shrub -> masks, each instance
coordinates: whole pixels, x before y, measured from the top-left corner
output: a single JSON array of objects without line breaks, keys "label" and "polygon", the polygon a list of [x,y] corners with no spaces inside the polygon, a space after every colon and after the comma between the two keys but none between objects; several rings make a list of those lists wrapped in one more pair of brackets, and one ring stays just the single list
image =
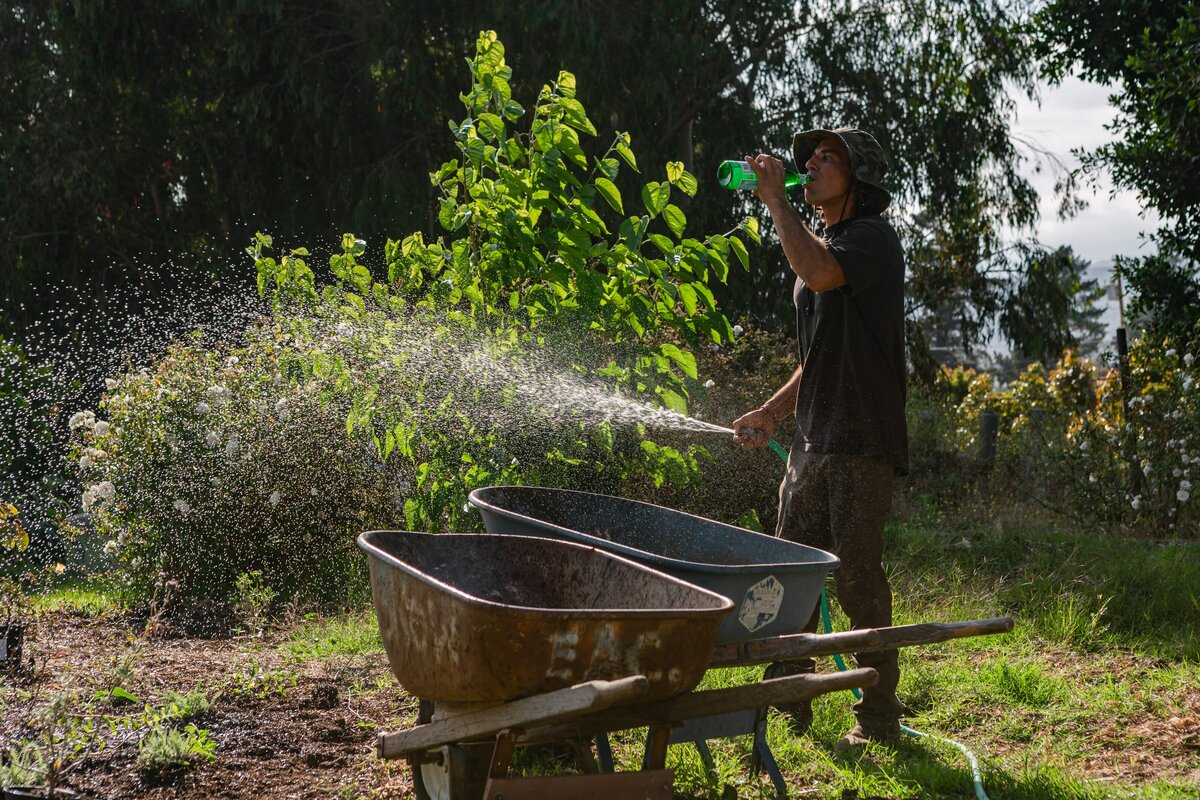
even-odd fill
[{"label": "shrub", "polygon": [[[1011,505],[1026,502],[1089,523],[1108,523],[1151,535],[1194,537],[1200,534],[1200,519],[1192,498],[1192,479],[1200,462],[1200,405],[1195,387],[1200,380],[1195,353],[1179,353],[1168,340],[1141,338],[1131,344],[1127,377],[1129,397],[1127,415],[1118,371],[1112,366],[1100,377],[1094,364],[1067,350],[1052,370],[1034,362],[1007,387],[997,388],[988,374],[947,370],[934,387],[916,387],[908,408],[914,465],[936,472],[971,466],[979,447],[980,416],[984,408],[999,412],[1000,422],[996,462],[985,489],[996,501]],[[961,475],[949,474],[948,483],[960,485]]]},{"label": "shrub", "polygon": [[[226,613],[239,575],[261,569],[282,597],[324,602],[346,599],[347,590],[363,586],[353,538],[366,526],[395,527],[402,521],[403,487],[413,476],[399,462],[383,463],[369,439],[347,436],[336,399],[322,399],[320,385],[289,383],[281,378],[277,339],[260,330],[246,345],[220,353],[194,342],[174,345],[156,367],[112,379],[101,405],[107,420],[85,411],[72,416],[72,454],[85,488],[81,501],[116,568],[135,597],[147,598],[166,581],[176,582],[176,608],[214,607]],[[201,624],[228,624],[220,613]]]}]

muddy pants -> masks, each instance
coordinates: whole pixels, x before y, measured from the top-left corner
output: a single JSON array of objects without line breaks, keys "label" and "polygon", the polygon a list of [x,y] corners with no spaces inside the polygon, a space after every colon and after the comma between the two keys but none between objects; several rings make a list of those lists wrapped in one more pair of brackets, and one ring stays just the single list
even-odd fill
[{"label": "muddy pants", "polygon": [[[842,562],[834,573],[837,600],[855,629],[885,627],[892,624],[892,596],[882,561],[884,523],[890,511],[895,467],[886,461],[874,457],[809,453],[793,448],[781,489],[776,536],[834,553]],[[879,674],[879,683],[863,690],[863,698],[853,706],[859,723],[865,730],[893,728],[904,710],[895,693],[899,678],[896,649],[883,652],[856,654],[857,666],[874,668]],[[786,672],[814,672],[816,664],[812,658],[791,662]],[[819,603],[804,631],[817,632],[820,618]]]}]

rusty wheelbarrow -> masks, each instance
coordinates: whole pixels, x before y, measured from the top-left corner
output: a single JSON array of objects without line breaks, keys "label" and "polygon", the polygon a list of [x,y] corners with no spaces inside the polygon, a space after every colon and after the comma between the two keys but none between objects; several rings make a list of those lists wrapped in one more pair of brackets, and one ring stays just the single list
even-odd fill
[{"label": "rusty wheelbarrow", "polygon": [[[457,800],[536,798],[671,797],[673,774],[664,765],[673,730],[688,723],[797,701],[832,691],[874,684],[874,670],[858,669],[831,675],[800,675],[718,690],[691,692],[708,666],[759,663],[776,658],[905,646],[999,630],[1004,622],[919,626],[823,636],[803,634],[715,646],[717,628],[733,606],[729,600],[590,546],[532,537],[370,532],[358,539],[369,557],[376,610],[392,670],[409,692],[438,701],[434,707],[424,703],[416,728],[378,736],[378,756],[410,760],[418,797]],[[583,775],[512,779],[508,774],[513,748],[541,742],[575,742]],[[649,727],[645,768],[636,772],[600,774],[587,741],[610,731]]]}]

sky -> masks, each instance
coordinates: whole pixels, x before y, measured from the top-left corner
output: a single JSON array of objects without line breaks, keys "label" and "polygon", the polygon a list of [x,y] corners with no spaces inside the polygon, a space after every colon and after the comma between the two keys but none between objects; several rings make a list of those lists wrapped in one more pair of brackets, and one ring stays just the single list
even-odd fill
[{"label": "sky", "polygon": [[[1082,185],[1081,196],[1088,201],[1088,207],[1071,219],[1059,220],[1053,190],[1055,179],[1052,170],[1045,169],[1031,177],[1041,199],[1041,218],[1037,231],[1037,238],[1047,246],[1071,245],[1079,256],[1091,262],[1090,276],[1107,286],[1110,281],[1113,255],[1145,255],[1150,247],[1139,238],[1139,232],[1153,230],[1157,225],[1154,215],[1139,216],[1140,208],[1134,193],[1129,191],[1112,192],[1112,183],[1103,175],[1094,189],[1088,184]],[[1075,148],[1093,149],[1115,138],[1103,127],[1117,115],[1108,98],[1111,88],[1070,78],[1057,87],[1043,87],[1040,106],[1024,98],[1019,99],[1013,132],[1019,138],[1036,142],[1038,146],[1056,154],[1070,167],[1078,166],[1079,161],[1070,151]],[[1116,303],[1112,302],[1105,316],[1106,324],[1115,329],[1117,317]]]}]

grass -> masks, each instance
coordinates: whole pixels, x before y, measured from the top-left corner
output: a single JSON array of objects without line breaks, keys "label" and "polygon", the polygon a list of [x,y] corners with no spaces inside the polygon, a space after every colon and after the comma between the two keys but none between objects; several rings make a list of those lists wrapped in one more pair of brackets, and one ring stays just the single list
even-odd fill
[{"label": "grass", "polygon": [[[855,756],[838,753],[831,747],[854,723],[848,691],[817,698],[811,733],[795,738],[779,715],[769,716],[768,741],[794,795],[836,799],[846,790],[891,798],[974,798],[970,767],[961,751],[933,737],[954,739],[972,750],[981,764],[983,785],[989,797],[1019,800],[1178,800],[1200,796],[1200,752],[1168,739],[1151,741],[1135,731],[1200,713],[1195,704],[1200,694],[1200,626],[1196,626],[1196,594],[1200,587],[1200,543],[1166,545],[1093,533],[963,526],[948,531],[920,524],[889,527],[887,549],[895,599],[895,624],[1013,615],[1017,623],[1012,633],[902,650],[900,696],[914,713],[904,723],[930,738],[906,737],[895,746],[871,746]],[[691,745],[672,747],[668,764],[677,771],[676,789],[689,798],[721,797],[724,785],[735,787],[739,798],[775,797],[768,779],[748,775],[751,738],[709,742],[718,766],[715,775],[707,772]],[[1130,750],[1154,751],[1167,747],[1163,764],[1179,776],[1150,781],[1120,772]],[[757,680],[759,668],[708,672],[704,689]],[[641,756],[641,733],[613,745],[624,768],[634,768]],[[1089,778],[1084,763],[1108,764],[1107,779]],[[834,629],[849,626],[834,605]],[[827,658],[820,670],[837,669]]]},{"label": "grass", "polygon": [[330,657],[335,655],[348,656],[364,655],[384,652],[376,618],[372,608],[345,615],[332,617],[314,617],[305,621],[294,630],[283,646],[285,653],[297,662]]}]

